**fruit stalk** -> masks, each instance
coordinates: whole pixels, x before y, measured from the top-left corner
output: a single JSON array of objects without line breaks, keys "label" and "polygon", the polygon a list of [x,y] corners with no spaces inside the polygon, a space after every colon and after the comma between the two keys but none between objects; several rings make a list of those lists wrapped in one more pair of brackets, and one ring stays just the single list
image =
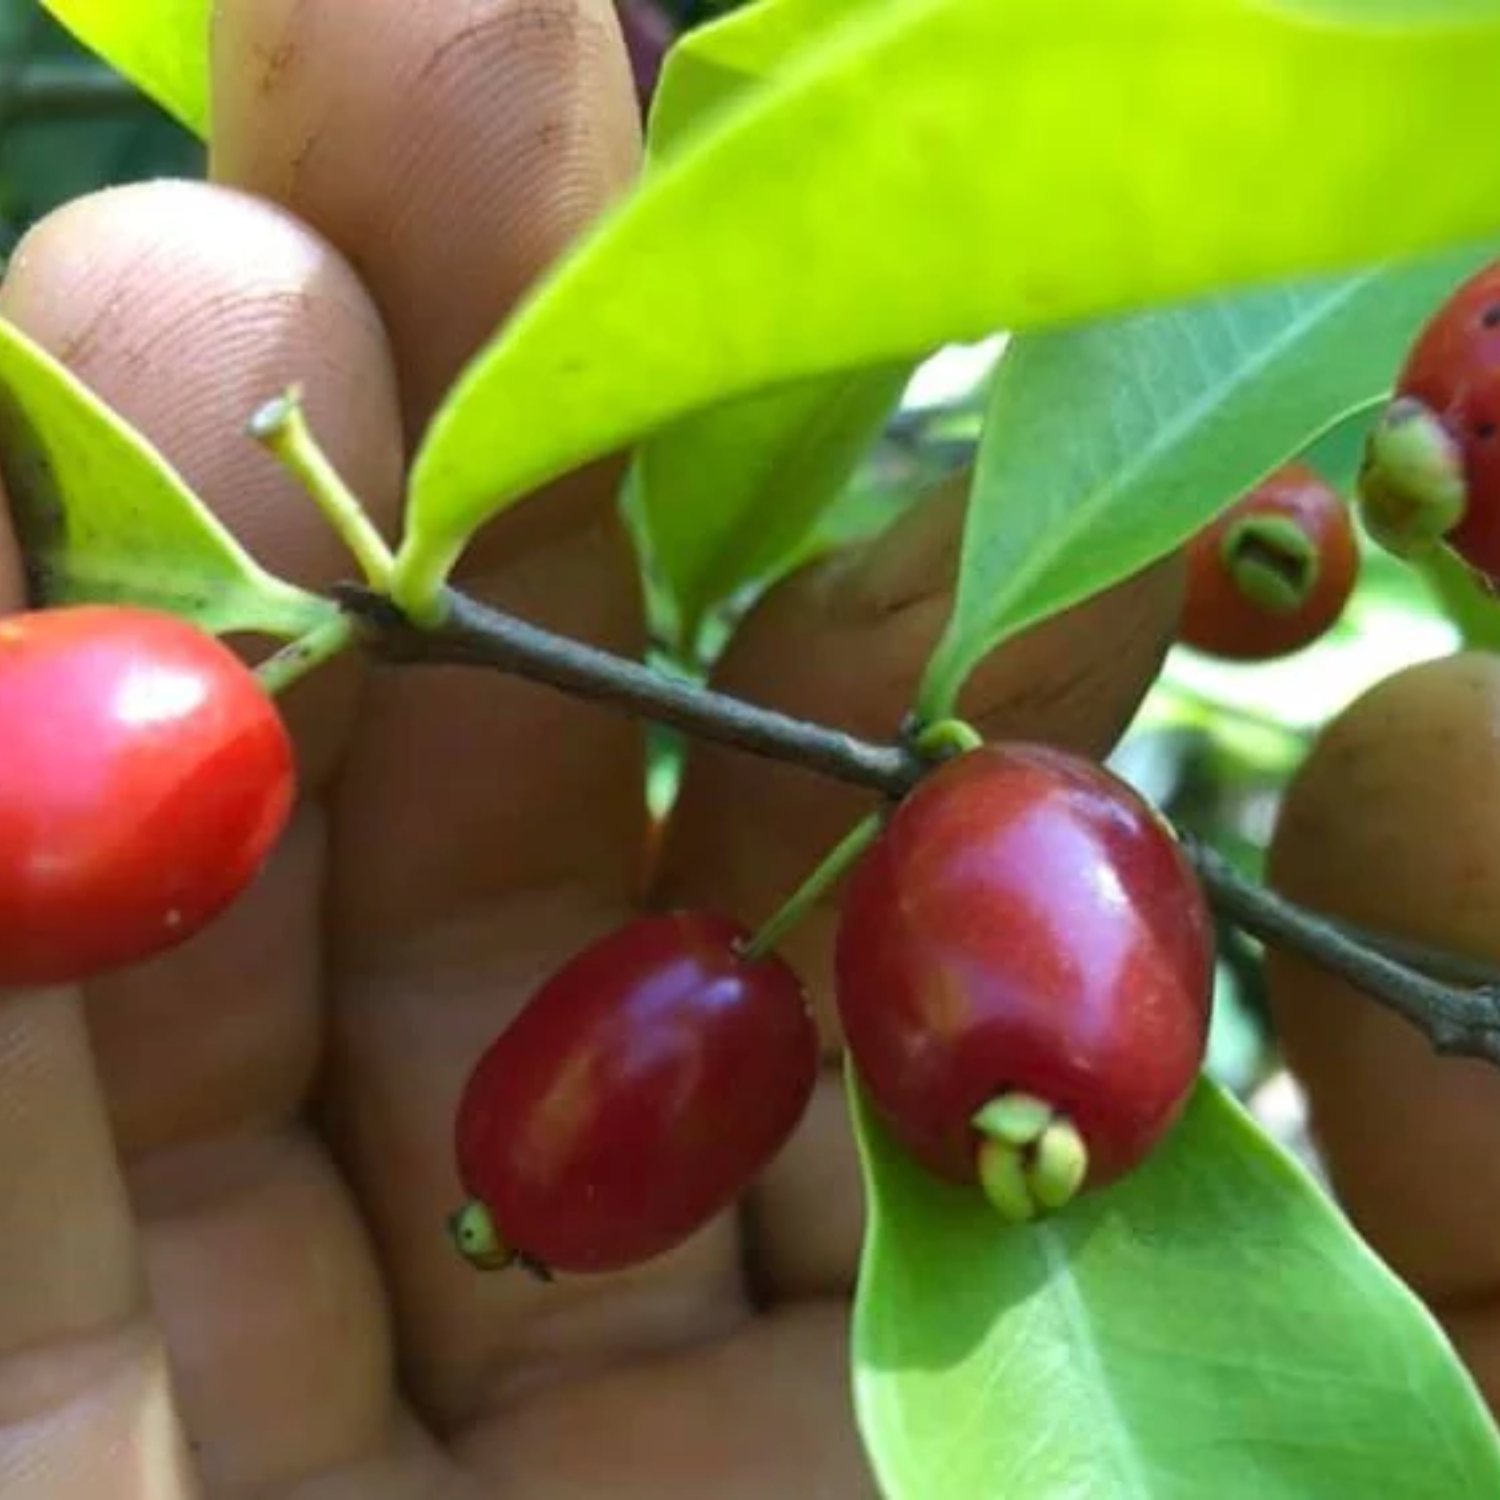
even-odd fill
[{"label": "fruit stalk", "polygon": [[377,657],[394,662],[478,666],[505,671],[750,753],[799,764],[828,776],[897,797],[919,780],[924,762],[904,747],[876,745],[830,728],[799,720],[663,673],[637,662],[548,631],[491,608],[449,587],[441,595],[441,623],[425,629],[413,624],[381,594],[348,585],[337,591],[342,604],[367,627],[367,646]]},{"label": "fruit stalk", "polygon": [[865,818],[840,840],[787,901],[760,927],[744,950],[746,958],[754,960],[774,952],[780,942],[806,916],[807,912],[831,891],[877,838],[883,825],[882,814],[876,813]]},{"label": "fruit stalk", "polygon": [[354,644],[355,634],[353,623],[347,615],[338,614],[306,634],[288,643],[255,668],[255,674],[264,689],[273,696],[279,695]]},{"label": "fruit stalk", "polygon": [[[883,746],[772,711],[528,624],[446,587],[438,598],[439,623],[426,628],[413,623],[384,594],[348,584],[336,591],[342,605],[361,625],[364,646],[373,656],[393,663],[462,665],[509,672],[747,752],[796,764],[898,800],[919,781],[931,763],[909,742]],[[1474,974],[1459,958],[1424,953],[1420,964],[1395,941],[1352,931],[1244,878],[1213,849],[1184,838],[1184,846],[1215,909],[1242,929],[1342,976],[1423,1032],[1440,1052],[1478,1057],[1500,1065],[1500,985],[1445,984],[1441,977]]]},{"label": "fruit stalk", "polygon": [[1439,1054],[1474,1057],[1500,1065],[1500,985],[1458,986],[1447,984],[1396,960],[1342,926],[1320,917],[1241,876],[1221,853],[1186,838],[1184,843],[1215,908],[1247,932],[1266,943],[1292,951],[1340,977],[1420,1030]]},{"label": "fruit stalk", "polygon": [[301,483],[348,548],[371,587],[383,590],[390,582],[394,558],[364,506],[352,492],[311,431],[303,408],[301,387],[294,386],[261,407],[250,419],[248,433],[274,456]]}]

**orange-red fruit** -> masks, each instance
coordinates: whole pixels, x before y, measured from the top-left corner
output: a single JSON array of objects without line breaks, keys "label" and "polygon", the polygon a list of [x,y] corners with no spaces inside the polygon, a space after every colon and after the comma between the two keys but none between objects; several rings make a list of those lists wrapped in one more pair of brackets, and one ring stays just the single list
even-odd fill
[{"label": "orange-red fruit", "polygon": [[258,873],[285,824],[293,801],[295,773],[292,746],[276,707],[250,670],[217,638],[172,615],[130,606],[88,605],[18,614],[0,622],[0,986],[73,982],[162,953],[194,935],[237,897]]},{"label": "orange-red fruit", "polygon": [[976,749],[932,771],[903,802],[851,878],[844,900],[836,951],[837,998],[849,1052],[874,1106],[913,1155],[939,1176],[973,1182],[980,1139],[972,1116],[1001,1095],[1037,1098],[1073,1124],[1088,1151],[1087,1187],[1103,1187],[1139,1164],[1176,1120],[1194,1085],[1207,1042],[1214,959],[1212,924],[1195,873],[1175,839],[1139,794],[1103,768],[1050,747],[1013,745]]},{"label": "orange-red fruit", "polygon": [[1350,510],[1340,494],[1307,465],[1296,461],[1275,471],[1196,536],[1187,549],[1189,580],[1178,637],[1184,644],[1221,658],[1240,661],[1269,660],[1301,650],[1325,634],[1343,613],[1359,576],[1359,550]]}]

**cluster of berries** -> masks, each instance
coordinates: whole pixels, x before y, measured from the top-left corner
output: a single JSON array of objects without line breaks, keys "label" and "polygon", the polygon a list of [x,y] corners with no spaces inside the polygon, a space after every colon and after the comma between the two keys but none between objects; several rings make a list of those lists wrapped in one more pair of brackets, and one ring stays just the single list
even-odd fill
[{"label": "cluster of berries", "polygon": [[[863,1089],[899,1143],[934,1175],[981,1190],[1006,1221],[1028,1221],[1117,1180],[1143,1162],[1182,1112],[1207,1048],[1214,962],[1213,925],[1191,863],[1149,803],[1106,769],[1051,747],[1001,743],[949,754],[894,806],[847,879],[834,965],[840,1038]],[[799,977],[736,922],[711,913],[647,913],[588,947],[548,979],[474,1067],[456,1110],[456,1163],[468,1202],[451,1217],[454,1242],[475,1266],[525,1265],[543,1274],[617,1270],[667,1253],[733,1204],[785,1146],[810,1102],[824,1050]],[[291,814],[296,778],[293,748],[271,696],[228,647],[184,620],[126,604],[24,612],[0,624],[0,987],[73,983],[168,950],[197,933],[244,890],[268,858]],[[1488,580],[1500,572],[1500,266],[1462,286],[1421,334],[1368,448],[1360,499],[1372,536],[1405,554],[1445,542]],[[1236,660],[1282,655],[1316,640],[1340,614],[1355,585],[1359,555],[1346,504],[1305,464],[1277,470],[1192,542],[1182,641]]]}]

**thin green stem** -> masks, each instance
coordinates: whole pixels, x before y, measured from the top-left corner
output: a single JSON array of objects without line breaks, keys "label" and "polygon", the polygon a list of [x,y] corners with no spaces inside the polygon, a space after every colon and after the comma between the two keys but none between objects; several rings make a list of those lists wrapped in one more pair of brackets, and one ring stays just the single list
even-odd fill
[{"label": "thin green stem", "polygon": [[847,872],[878,837],[884,824],[884,813],[876,813],[868,816],[855,826],[820,863],[786,902],[756,933],[744,949],[745,956],[752,961],[770,954],[788,934]]},{"label": "thin green stem", "polygon": [[255,673],[265,690],[274,696],[283,693],[294,684],[353,645],[356,640],[356,623],[349,615],[340,612],[279,650],[256,668]]},{"label": "thin green stem", "polygon": [[300,387],[294,386],[258,410],[249,422],[249,434],[269,450],[304,486],[349,549],[372,589],[383,590],[389,586],[395,558],[356,495],[351,491],[313,435],[305,417]]},{"label": "thin green stem", "polygon": [[1465,649],[1488,651],[1500,650],[1500,601],[1488,592],[1465,562],[1446,546],[1437,546],[1406,558],[1406,563],[1416,571],[1450,622],[1459,631]]},{"label": "thin green stem", "polygon": [[427,533],[408,531],[395,560],[390,589],[392,599],[407,619],[419,628],[433,630],[444,624],[449,616],[448,606],[452,596],[445,584],[461,552],[461,546],[439,540]]},{"label": "thin green stem", "polygon": [[937,761],[969,753],[981,747],[984,742],[980,733],[965,721],[946,717],[926,725],[913,736],[913,747],[924,760]]}]

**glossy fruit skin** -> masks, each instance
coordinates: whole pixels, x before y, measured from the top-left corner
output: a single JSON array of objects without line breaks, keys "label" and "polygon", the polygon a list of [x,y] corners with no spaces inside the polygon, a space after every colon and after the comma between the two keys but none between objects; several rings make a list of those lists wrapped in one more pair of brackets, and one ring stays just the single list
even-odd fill
[{"label": "glossy fruit skin", "polygon": [[733,1204],[779,1151],[808,1107],[820,1064],[817,1033],[800,981],[775,955],[749,962],[737,950],[751,935],[736,923],[709,913],[675,912],[640,917],[582,951],[549,978],[477,1063],[460,1098],[455,1130],[458,1171],[466,1191],[485,1205],[505,1246],[556,1273],[598,1273],[641,1264],[676,1247]]},{"label": "glossy fruit skin", "polygon": [[[1187,548],[1189,579],[1179,631],[1180,642],[1207,654],[1233,661],[1262,661],[1283,657],[1305,648],[1324,634],[1342,615],[1359,576],[1360,554],[1350,509],[1340,494],[1307,465],[1295,461],[1276,470],[1197,535]],[[1248,595],[1236,580],[1224,548],[1238,526],[1258,516],[1292,523],[1302,534],[1316,560],[1316,571],[1307,595],[1294,609],[1272,610]]]},{"label": "glossy fruit skin", "polygon": [[1489,264],[1458,287],[1421,330],[1398,377],[1395,394],[1419,399],[1440,421],[1457,442],[1463,455],[1466,501],[1464,516],[1445,539],[1455,552],[1492,580],[1500,577],[1500,263]]},{"label": "glossy fruit skin", "polygon": [[275,705],[248,668],[217,638],[172,615],[130,606],[84,605],[18,614],[0,620],[0,946],[0,987],[76,982],[166,951],[198,932],[238,896],[260,870],[290,816],[295,784],[293,747]]},{"label": "glossy fruit skin", "polygon": [[1107,1185],[1138,1164],[1177,1118],[1194,1084],[1206,1048],[1214,958],[1212,926],[1196,877],[1175,839],[1139,795],[1101,767],[1045,746],[989,746],[941,765],[908,796],[850,879],[835,950],[837,997],[848,1048],[873,1105],[915,1158],[940,1177],[973,1182],[978,1139],[970,1118],[986,1101],[1015,1092],[1036,1095],[1070,1118],[1090,1151],[1086,1189]]}]

